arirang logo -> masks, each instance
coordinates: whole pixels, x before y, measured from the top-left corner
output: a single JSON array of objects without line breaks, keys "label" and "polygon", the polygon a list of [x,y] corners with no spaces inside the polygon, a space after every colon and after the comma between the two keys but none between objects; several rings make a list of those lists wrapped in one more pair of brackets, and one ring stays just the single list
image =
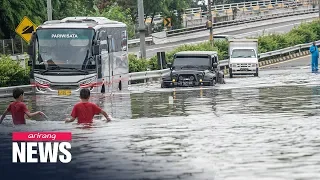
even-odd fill
[{"label": "arirang logo", "polygon": [[78,38],[77,34],[52,34],[52,36],[50,37],[55,38]]},{"label": "arirang logo", "polygon": [[68,163],[72,161],[72,156],[69,150],[71,147],[70,141],[72,140],[71,133],[67,132],[14,132],[12,137],[13,141],[12,146],[12,162],[15,163],[39,163],[37,162],[44,163],[57,163],[58,160],[63,163]]}]

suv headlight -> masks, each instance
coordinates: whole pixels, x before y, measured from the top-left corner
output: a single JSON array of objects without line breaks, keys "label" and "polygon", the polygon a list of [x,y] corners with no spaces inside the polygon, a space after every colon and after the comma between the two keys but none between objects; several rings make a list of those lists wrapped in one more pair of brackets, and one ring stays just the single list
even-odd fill
[{"label": "suv headlight", "polygon": [[78,83],[81,85],[89,84],[96,81],[96,76],[92,77],[91,77],[83,80]]},{"label": "suv headlight", "polygon": [[171,76],[171,80],[172,79],[178,80],[176,79],[178,78],[176,74],[175,74]]},{"label": "suv headlight", "polygon": [[201,74],[197,74],[197,78],[199,79],[203,79],[203,75]]},{"label": "suv headlight", "polygon": [[35,78],[35,81],[40,84],[43,85],[48,85],[51,83],[48,81],[43,79],[37,78]]}]

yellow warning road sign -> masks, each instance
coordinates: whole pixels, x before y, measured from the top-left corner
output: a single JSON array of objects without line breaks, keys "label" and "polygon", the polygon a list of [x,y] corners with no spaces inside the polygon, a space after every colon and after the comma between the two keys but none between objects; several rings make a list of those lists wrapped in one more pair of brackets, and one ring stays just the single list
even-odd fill
[{"label": "yellow warning road sign", "polygon": [[167,27],[171,27],[172,26],[171,22],[171,18],[165,18],[163,19],[164,23],[164,26]]},{"label": "yellow warning road sign", "polygon": [[32,34],[36,29],[37,28],[35,24],[26,16],[25,16],[15,30],[15,32],[21,36],[28,44],[31,39]]}]

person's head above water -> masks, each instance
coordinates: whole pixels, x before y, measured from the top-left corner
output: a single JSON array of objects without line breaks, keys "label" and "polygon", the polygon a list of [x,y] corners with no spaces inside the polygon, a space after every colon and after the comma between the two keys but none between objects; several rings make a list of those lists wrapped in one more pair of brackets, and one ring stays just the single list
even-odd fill
[{"label": "person's head above water", "polygon": [[81,89],[80,94],[80,98],[84,100],[88,100],[90,97],[90,90],[88,89]]},{"label": "person's head above water", "polygon": [[15,88],[13,91],[13,98],[17,100],[23,101],[24,92],[23,89],[19,88]]}]

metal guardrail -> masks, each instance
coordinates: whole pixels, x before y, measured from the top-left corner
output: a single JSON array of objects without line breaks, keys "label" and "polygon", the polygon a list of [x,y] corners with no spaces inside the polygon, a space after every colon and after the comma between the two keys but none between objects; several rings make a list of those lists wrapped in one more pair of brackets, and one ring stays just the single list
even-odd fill
[{"label": "metal guardrail", "polygon": [[[131,39],[133,40],[128,40],[128,45],[133,45],[140,44],[140,39]],[[151,42],[152,44],[153,40],[153,37],[146,37],[145,40],[145,42],[149,42],[150,43]]]},{"label": "metal guardrail", "polygon": [[[278,57],[299,51],[300,52],[303,50],[307,50],[313,44],[311,43],[304,43],[306,44],[301,44],[286,48],[269,52],[259,54],[260,56],[259,62],[262,62],[267,61],[271,58],[275,57],[279,56]],[[131,81],[142,80],[144,80],[145,83],[147,79],[156,78],[161,78],[163,74],[170,72],[170,69],[162,69],[164,70],[147,71],[141,72],[129,73],[129,82],[131,85]],[[0,97],[10,97],[12,92],[13,88],[19,87],[24,89],[26,93],[31,93],[32,91],[32,86],[30,85],[25,85],[21,86],[5,87],[0,88]],[[219,65],[221,69],[224,69],[228,67],[228,60],[219,60]],[[316,45],[320,47],[320,41],[316,41]]]},{"label": "metal guardrail", "polygon": [[[283,55],[288,53],[296,51],[301,50],[308,48],[313,44],[311,43],[304,43],[306,44],[301,44],[290,47],[285,48],[278,50],[268,52],[264,53],[260,53],[260,60],[262,60],[266,58],[270,58],[270,57]],[[168,72],[168,69],[164,69],[162,70],[149,71],[139,72],[129,73],[130,80],[141,80],[147,78],[153,78],[158,77],[159,74],[162,74]],[[24,54],[23,55],[13,56],[11,56],[12,59],[17,60],[22,60],[28,57],[28,55]],[[219,62],[220,66],[225,67],[223,66],[228,66],[228,60],[220,60]],[[320,41],[316,41],[316,43],[319,47],[320,45]]]},{"label": "metal guardrail", "polygon": [[[266,20],[279,18],[297,15],[309,14],[318,12],[319,10],[315,8],[313,9],[303,10],[290,12],[276,13],[260,16],[250,18],[246,19],[242,19],[229,21],[225,21],[216,23],[213,23],[213,28],[218,28],[230,26],[237,25],[254,22],[262,21]],[[170,37],[179,35],[192,33],[207,30],[206,25],[200,25],[202,26],[197,26],[188,28],[184,28],[180,29],[167,31],[167,37]]]},{"label": "metal guardrail", "polygon": [[31,85],[20,85],[22,86],[18,86],[4,87],[0,87],[0,95],[1,99],[3,97],[11,97],[12,95],[12,90],[15,88],[22,88],[26,94],[32,93],[33,92],[32,87]]},{"label": "metal guardrail", "polygon": [[[295,45],[295,46],[282,49],[264,53],[259,53],[260,57],[259,62],[262,61],[263,61],[268,58],[272,58],[272,57],[284,55],[292,52],[299,51],[306,49],[307,49],[313,44],[311,43],[305,43],[307,44],[303,44]],[[166,73],[170,72],[170,69],[164,69],[162,70],[148,71],[132,73],[129,73],[129,80],[132,81],[149,79],[154,78],[161,78],[162,75]],[[221,69],[228,68],[229,60],[220,60],[219,63],[219,65]],[[319,46],[320,46],[320,41],[316,41],[316,45]]]},{"label": "metal guardrail", "polygon": [[[248,12],[249,11],[254,11],[258,9],[271,9],[268,7],[272,6],[272,8],[284,8],[300,6],[308,6],[313,4],[317,4],[318,3],[313,1],[315,0],[261,0],[259,1],[254,1],[234,3],[229,4],[213,5],[211,7],[213,12],[214,11],[219,12],[223,11],[227,11],[233,8],[246,8]],[[201,8],[203,7],[197,7],[195,8],[191,8],[185,9],[184,14],[185,15],[197,15],[207,13]],[[154,18],[154,20],[159,20],[163,18],[162,13],[158,13]],[[177,11],[175,9],[174,14],[177,14]],[[152,17],[146,17],[148,18],[146,19],[150,18]]]}]

